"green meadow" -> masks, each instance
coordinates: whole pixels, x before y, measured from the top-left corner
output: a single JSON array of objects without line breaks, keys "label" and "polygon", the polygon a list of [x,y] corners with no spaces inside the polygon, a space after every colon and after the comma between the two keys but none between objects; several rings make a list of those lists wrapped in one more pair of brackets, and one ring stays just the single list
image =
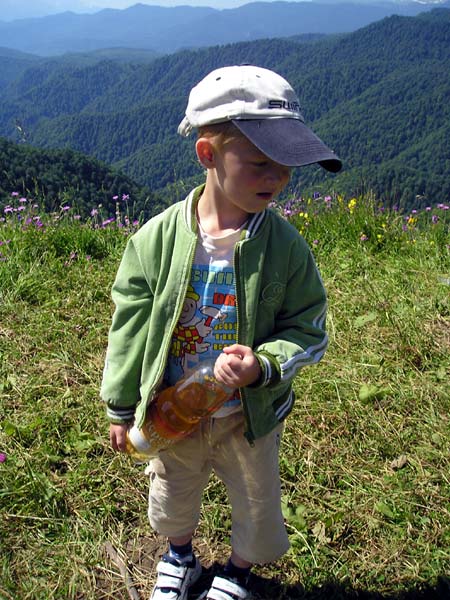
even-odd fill
[{"label": "green meadow", "polygon": [[[254,569],[254,596],[263,599],[324,599],[405,600],[450,598],[450,206],[438,202],[406,214],[381,206],[373,196],[346,198],[332,194],[294,199],[275,207],[302,232],[313,250],[329,295],[329,349],[322,362],[299,373],[295,382],[297,404],[287,422],[281,449],[283,508],[292,548],[279,562]],[[140,225],[131,215],[128,197],[118,198],[116,215],[102,215],[93,210],[89,220],[78,218],[75,204],[67,199],[54,214],[40,213],[40,202],[14,195],[0,216],[0,600],[120,600],[148,598],[152,587],[154,566],[166,545],[150,530],[146,515],[148,476],[126,456],[114,454],[109,447],[107,422],[99,390],[112,307],[110,290],[127,237]],[[194,545],[205,567],[205,583],[228,554],[230,516],[223,487],[213,478],[205,492],[203,515]]]}]

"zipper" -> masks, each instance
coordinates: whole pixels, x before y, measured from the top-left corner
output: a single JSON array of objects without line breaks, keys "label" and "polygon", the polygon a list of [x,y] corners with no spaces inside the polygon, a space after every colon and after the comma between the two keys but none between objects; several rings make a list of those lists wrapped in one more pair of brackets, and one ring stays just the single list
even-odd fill
[{"label": "zipper", "polygon": [[[236,244],[233,259],[233,265],[235,276],[236,300],[236,339],[237,343],[241,343],[239,326],[240,320],[240,305],[239,301],[240,293],[240,278],[239,261],[243,242],[241,241]],[[251,431],[249,415],[245,398],[245,390],[240,388],[239,393],[241,397],[241,402],[244,414],[247,429],[244,433],[244,436],[252,447],[254,446],[254,436]]]}]

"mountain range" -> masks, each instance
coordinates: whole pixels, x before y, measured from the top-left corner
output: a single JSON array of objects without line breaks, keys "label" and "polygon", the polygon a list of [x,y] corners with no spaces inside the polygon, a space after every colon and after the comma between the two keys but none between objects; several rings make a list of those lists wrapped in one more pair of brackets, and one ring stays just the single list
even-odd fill
[{"label": "mountain range", "polygon": [[435,6],[416,2],[389,2],[337,3],[329,0],[328,2],[252,2],[236,8],[219,10],[215,8],[186,6],[166,7],[137,4],[123,10],[105,9],[93,14],[78,14],[67,12],[39,18],[22,19],[9,22],[0,22],[0,38],[2,46],[43,56],[58,55],[68,52],[85,52],[102,48],[119,47],[150,49],[161,54],[174,52],[180,49],[201,47],[267,38],[287,37],[304,33],[320,33],[325,34],[351,32],[390,15],[414,16]]},{"label": "mountain range", "polygon": [[[26,143],[38,147],[76,150],[114,167],[142,186],[146,186],[163,203],[169,203],[181,197],[187,188],[204,177],[194,157],[192,141],[181,139],[176,132],[178,123],[182,119],[189,89],[209,71],[222,65],[250,63],[273,69],[287,78],[298,92],[307,123],[334,149],[344,162],[343,172],[332,176],[316,166],[293,170],[290,193],[300,193],[304,190],[342,191],[352,195],[372,188],[381,200],[407,207],[446,201],[450,194],[448,139],[450,135],[450,9],[435,9],[415,17],[391,16],[348,34],[316,37],[300,36],[289,39],[268,39],[180,52],[160,57],[128,61],[116,50],[116,56],[107,60],[97,54],[47,59],[7,50],[0,51],[0,71],[4,79],[0,92],[0,135],[15,143]],[[4,74],[3,63],[9,65],[8,78]],[[23,178],[23,188],[32,184]]]}]

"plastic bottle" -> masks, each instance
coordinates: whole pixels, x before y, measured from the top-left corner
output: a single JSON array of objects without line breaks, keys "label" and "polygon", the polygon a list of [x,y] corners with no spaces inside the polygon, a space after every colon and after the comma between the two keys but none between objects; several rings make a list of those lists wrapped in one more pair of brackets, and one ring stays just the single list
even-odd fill
[{"label": "plastic bottle", "polygon": [[148,407],[144,422],[140,430],[135,424],[127,431],[127,445],[126,450],[136,461],[147,461],[153,457],[157,456],[158,452],[186,436],[194,430],[202,420],[218,409],[233,394],[233,389],[217,381],[214,376],[214,368],[215,360],[202,362],[195,370],[186,373],[184,377],[174,385],[161,391]]}]

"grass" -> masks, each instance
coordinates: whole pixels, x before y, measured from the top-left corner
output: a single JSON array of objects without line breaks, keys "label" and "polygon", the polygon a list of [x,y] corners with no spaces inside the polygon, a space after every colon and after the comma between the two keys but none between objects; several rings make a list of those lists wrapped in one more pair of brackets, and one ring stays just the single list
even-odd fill
[{"label": "grass", "polygon": [[[333,197],[297,200],[276,209],[285,214],[306,237],[314,251],[328,291],[330,347],[322,363],[301,373],[295,383],[298,400],[286,426],[281,455],[284,512],[292,548],[279,562],[255,569],[254,586],[259,598],[351,599],[445,598],[450,596],[450,250],[448,207],[442,204],[408,216],[379,208],[374,197],[346,199]],[[0,600],[125,600],[130,597],[118,568],[104,549],[109,541],[132,568],[132,576],[141,598],[147,598],[152,587],[154,563],[164,548],[164,542],[150,531],[146,516],[148,478],[124,456],[115,455],[109,450],[106,418],[98,394],[111,311],[109,290],[131,226],[117,227],[118,221],[82,223],[73,218],[73,210],[36,220],[36,208],[11,211],[0,222],[0,455]],[[228,552],[229,514],[222,486],[213,478],[205,492],[202,519],[195,546],[211,573]]]}]

